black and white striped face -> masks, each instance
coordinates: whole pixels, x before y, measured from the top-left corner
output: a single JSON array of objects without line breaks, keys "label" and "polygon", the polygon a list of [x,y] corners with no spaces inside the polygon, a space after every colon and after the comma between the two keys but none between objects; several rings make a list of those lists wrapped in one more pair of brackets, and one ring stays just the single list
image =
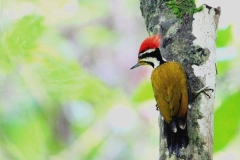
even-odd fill
[{"label": "black and white striped face", "polygon": [[148,49],[140,53],[139,52],[138,59],[138,63],[134,65],[131,69],[133,69],[142,65],[151,65],[154,69],[159,66],[159,65],[164,63],[166,62],[165,59],[163,59],[160,53],[160,52],[159,48],[155,48],[153,49]]},{"label": "black and white striped face", "polygon": [[140,62],[143,62],[150,65],[155,69],[156,67],[160,65],[161,60],[163,60],[160,54],[160,52],[158,48],[156,49],[149,49],[139,54],[138,57]]}]

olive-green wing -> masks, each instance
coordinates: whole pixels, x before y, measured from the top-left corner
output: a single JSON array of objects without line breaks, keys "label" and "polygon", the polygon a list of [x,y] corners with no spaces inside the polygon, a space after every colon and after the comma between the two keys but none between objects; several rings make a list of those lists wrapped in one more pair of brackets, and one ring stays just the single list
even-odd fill
[{"label": "olive-green wing", "polygon": [[162,115],[164,118],[166,122],[170,123],[175,118],[179,117],[183,117],[186,115],[188,102],[187,87],[187,82],[185,72],[183,68],[180,63],[176,62],[168,62],[162,65],[161,65],[155,69],[154,70],[151,77],[152,84],[155,98]]}]

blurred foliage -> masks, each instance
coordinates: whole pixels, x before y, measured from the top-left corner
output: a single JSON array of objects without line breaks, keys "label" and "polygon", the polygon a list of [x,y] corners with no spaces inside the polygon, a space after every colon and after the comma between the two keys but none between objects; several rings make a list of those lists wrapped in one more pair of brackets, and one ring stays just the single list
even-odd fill
[{"label": "blurred foliage", "polygon": [[135,102],[139,103],[146,102],[144,101],[150,100],[154,97],[152,88],[151,81],[147,80],[144,81],[137,87],[132,96],[132,101]]},{"label": "blurred foliage", "polygon": [[[64,105],[69,102],[78,100],[87,102],[92,106],[97,107],[93,110],[100,116],[105,113],[104,111],[111,103],[108,99],[110,98],[114,101],[117,92],[109,88],[98,79],[86,73],[80,66],[77,61],[67,59],[58,54],[48,49],[48,46],[43,46],[36,41],[43,35],[44,29],[42,23],[43,17],[32,15],[27,15],[16,22],[2,35],[1,48],[1,70],[6,73],[6,79],[11,79],[10,85],[12,83],[21,88],[24,92],[24,97],[15,97],[10,102],[6,99],[2,101],[2,109],[0,118],[2,123],[0,132],[2,136],[1,140],[10,156],[14,159],[47,159],[47,154],[55,154],[65,147],[64,140],[57,134],[58,130],[55,123]],[[7,112],[3,110],[3,105],[9,105],[14,107]],[[84,127],[78,126],[81,132],[88,128],[90,124]]]},{"label": "blurred foliage", "polygon": [[214,114],[214,152],[220,151],[222,149],[236,136],[236,134],[238,131],[240,123],[240,112],[239,108],[240,100],[240,91],[238,91],[238,92],[228,96],[228,98],[222,103],[220,108],[216,110],[216,111]]},{"label": "blurred foliage", "polygon": [[3,33],[2,37],[3,37],[1,42],[0,45],[1,54],[0,61],[2,68],[2,69],[7,71],[14,68],[15,67],[20,63],[25,60],[28,60],[33,56],[34,52],[30,52],[34,49],[36,41],[41,35],[42,31],[43,32],[44,28],[41,22],[42,22],[43,18],[40,16],[32,15],[28,15],[13,24],[8,30]]},{"label": "blurred foliage", "polygon": [[216,46],[219,47],[225,47],[229,45],[233,40],[232,27],[230,24],[226,29],[218,29],[217,31],[217,35]]},{"label": "blurred foliage", "polygon": [[[235,72],[236,67],[240,67],[239,65],[233,65],[239,60],[239,54],[232,60],[228,59],[229,54],[236,54],[234,53],[225,53],[226,60],[222,60],[217,63],[217,88],[217,92],[216,96],[217,101],[221,102],[214,114],[214,153],[221,151],[227,147],[235,137],[240,135],[238,134],[239,130],[240,122],[239,97],[240,99],[239,85],[233,82],[236,77],[238,73]],[[234,41],[232,25],[230,25],[225,29],[218,29],[217,34],[217,39],[216,44],[219,48],[232,46],[237,48],[239,46],[233,46],[232,42]],[[225,85],[230,85],[234,83],[235,87],[231,89]]]},{"label": "blurred foliage", "polygon": [[116,33],[112,31],[105,27],[101,26],[97,26],[91,27],[90,26],[81,31],[83,32],[83,33],[81,38],[84,39],[84,43],[87,45],[96,46],[96,45],[101,46],[108,46],[112,44],[115,41],[116,37]]},{"label": "blurred foliage", "polygon": [[216,66],[217,64],[217,76],[221,77],[222,76],[223,76],[228,72],[231,67],[231,61],[228,60],[222,61],[217,62]]}]

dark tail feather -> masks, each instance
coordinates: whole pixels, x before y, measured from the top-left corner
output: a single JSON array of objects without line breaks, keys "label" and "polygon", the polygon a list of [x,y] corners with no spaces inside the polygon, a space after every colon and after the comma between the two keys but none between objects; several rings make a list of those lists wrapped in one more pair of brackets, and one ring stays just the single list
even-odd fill
[{"label": "dark tail feather", "polygon": [[189,140],[187,132],[187,126],[183,129],[180,128],[178,124],[177,127],[177,131],[175,134],[172,130],[169,124],[167,124],[164,120],[164,136],[166,137],[167,141],[167,145],[169,152],[169,158],[175,152],[177,157],[179,157],[180,150],[182,147],[186,148],[189,142]]}]

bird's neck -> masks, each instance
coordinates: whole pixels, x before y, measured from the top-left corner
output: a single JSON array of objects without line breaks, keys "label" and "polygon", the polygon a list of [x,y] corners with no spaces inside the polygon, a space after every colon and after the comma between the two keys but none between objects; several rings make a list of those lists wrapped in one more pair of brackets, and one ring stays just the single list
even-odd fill
[{"label": "bird's neck", "polygon": [[159,62],[159,66],[160,65],[164,63],[166,63],[166,61],[162,56],[159,49],[160,48],[156,49],[155,53],[156,51],[156,57]]},{"label": "bird's neck", "polygon": [[154,64],[153,67],[154,69],[160,65],[164,64],[165,62],[166,64],[166,61],[161,55],[159,48],[157,48],[154,52],[154,57],[150,57],[152,58],[152,63]]}]

